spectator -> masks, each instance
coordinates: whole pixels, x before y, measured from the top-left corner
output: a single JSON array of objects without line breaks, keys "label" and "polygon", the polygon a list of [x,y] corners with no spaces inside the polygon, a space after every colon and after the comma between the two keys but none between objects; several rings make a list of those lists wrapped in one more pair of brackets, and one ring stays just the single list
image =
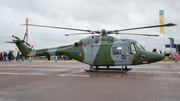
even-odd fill
[{"label": "spectator", "polygon": [[20,55],[21,61],[24,61],[23,55],[21,53]]},{"label": "spectator", "polygon": [[170,61],[172,57],[170,53],[169,58]]},{"label": "spectator", "polygon": [[166,60],[166,52],[163,53],[165,54],[163,54],[165,58],[163,59]]},{"label": "spectator", "polygon": [[11,61],[11,57],[12,55],[11,51],[9,51],[8,55],[9,63]]},{"label": "spectator", "polygon": [[61,59],[63,60],[63,55],[61,55]]},{"label": "spectator", "polygon": [[2,61],[2,53],[0,51],[0,61]]},{"label": "spectator", "polygon": [[64,55],[63,57],[65,62],[66,56]]},{"label": "spectator", "polygon": [[3,50],[2,57],[2,61],[6,60],[4,58],[5,53],[4,55],[4,51]]},{"label": "spectator", "polygon": [[5,51],[5,60],[6,62],[7,53]]},{"label": "spectator", "polygon": [[177,52],[174,53],[175,63],[179,62],[178,61],[178,59],[180,56]]},{"label": "spectator", "polygon": [[18,51],[16,59],[16,62],[18,60],[19,61],[20,56],[19,51]]}]

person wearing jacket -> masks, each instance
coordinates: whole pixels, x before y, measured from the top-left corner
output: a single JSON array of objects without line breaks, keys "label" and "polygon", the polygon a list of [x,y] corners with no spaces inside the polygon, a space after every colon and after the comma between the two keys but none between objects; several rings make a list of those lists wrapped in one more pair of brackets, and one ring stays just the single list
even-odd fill
[{"label": "person wearing jacket", "polygon": [[12,55],[11,51],[9,51],[8,55],[9,63],[11,61],[11,57]]}]

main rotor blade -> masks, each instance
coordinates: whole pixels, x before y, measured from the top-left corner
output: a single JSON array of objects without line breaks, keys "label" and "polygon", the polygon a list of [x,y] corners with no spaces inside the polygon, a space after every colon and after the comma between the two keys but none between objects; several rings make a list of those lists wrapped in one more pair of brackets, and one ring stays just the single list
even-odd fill
[{"label": "main rotor blade", "polygon": [[72,35],[76,35],[87,34],[95,34],[93,33],[76,33],[72,34],[63,34],[66,36]]},{"label": "main rotor blade", "polygon": [[[82,31],[91,32],[91,30],[78,29],[72,28],[59,27],[51,26],[39,25],[32,24],[28,24],[28,26],[32,26],[41,27],[53,28],[60,29],[73,30]],[[27,24],[23,24],[20,26],[25,25]]]},{"label": "main rotor blade", "polygon": [[135,35],[148,36],[158,36],[160,35],[155,35],[145,34],[141,34],[129,33],[115,33],[118,34],[122,34],[131,35]]},{"label": "main rotor blade", "polygon": [[165,27],[176,26],[176,24],[170,23],[162,25],[160,25],[148,26],[142,27],[132,28],[119,30],[115,30],[115,32],[122,31],[130,30],[143,29],[148,28],[161,27]]}]

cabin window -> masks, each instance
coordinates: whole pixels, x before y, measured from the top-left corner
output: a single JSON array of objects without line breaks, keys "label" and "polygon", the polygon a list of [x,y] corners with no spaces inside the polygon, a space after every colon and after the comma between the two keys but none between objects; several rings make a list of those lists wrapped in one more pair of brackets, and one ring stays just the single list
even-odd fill
[{"label": "cabin window", "polygon": [[99,36],[95,36],[94,41],[96,45],[99,41]]},{"label": "cabin window", "polygon": [[122,53],[122,47],[113,47],[113,55],[123,54]]}]

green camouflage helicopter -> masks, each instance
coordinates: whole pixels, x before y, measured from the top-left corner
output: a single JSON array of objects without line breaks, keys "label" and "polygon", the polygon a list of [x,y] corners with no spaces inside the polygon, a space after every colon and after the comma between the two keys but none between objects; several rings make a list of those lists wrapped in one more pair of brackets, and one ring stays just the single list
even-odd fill
[{"label": "green camouflage helicopter", "polygon": [[[42,49],[36,50],[32,48],[34,47],[27,47],[31,45],[25,42],[26,33],[25,35],[23,40],[22,40],[17,37],[13,35],[12,37],[17,38],[11,42],[9,43],[15,43],[19,49],[23,56],[29,57],[36,56],[44,56],[61,55],[65,55],[74,59],[80,62],[90,65],[90,68],[84,71],[91,72],[126,72],[133,68],[127,68],[127,66],[131,65],[135,65],[148,64],[159,61],[161,61],[165,57],[161,54],[146,51],[137,41],[130,39],[120,39],[115,37],[109,36],[107,35],[110,34],[121,34],[134,35],[155,36],[160,36],[158,35],[139,34],[125,33],[118,33],[121,31],[133,30],[140,29],[149,28],[160,27],[164,27],[175,26],[175,24],[169,23],[169,24],[150,26],[126,29],[119,30],[107,31],[104,29],[100,31],[96,31],[80,29],[70,28],[61,27],[47,26],[41,25],[27,24],[30,26],[44,27],[61,29],[72,30],[87,32],[89,33],[64,34],[67,36],[69,35],[86,34],[100,34],[98,35],[92,35],[82,39],[78,42],[73,43],[75,44],[51,48]],[[122,66],[122,68],[110,68],[110,66]],[[99,68],[99,66],[105,66],[108,68]],[[26,23],[22,25],[27,25]]]}]

